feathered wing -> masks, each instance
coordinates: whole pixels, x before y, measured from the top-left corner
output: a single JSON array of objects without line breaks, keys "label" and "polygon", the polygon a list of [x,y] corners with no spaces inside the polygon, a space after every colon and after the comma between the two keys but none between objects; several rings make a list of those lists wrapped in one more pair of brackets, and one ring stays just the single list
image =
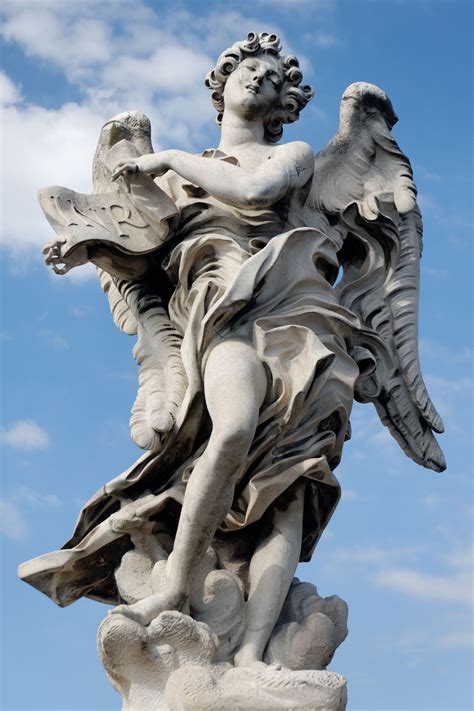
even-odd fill
[{"label": "feathered wing", "polygon": [[437,471],[445,470],[445,460],[432,432],[443,432],[443,423],[429,397],[421,372],[418,353],[419,264],[422,248],[422,224],[410,162],[400,149],[390,132],[397,119],[389,99],[382,90],[372,84],[356,83],[347,88],[342,98],[340,126],[336,136],[315,158],[315,171],[310,193],[305,205],[305,211],[323,213],[344,239],[339,255],[345,272],[337,287],[341,302],[359,316],[362,327],[356,339],[354,355],[362,370],[356,388],[356,398],[363,402],[373,402],[381,419],[408,456],[418,463]]},{"label": "feathered wing", "polygon": [[[144,281],[119,279],[98,267],[99,280],[103,291],[107,294],[114,324],[125,333],[138,336],[133,353],[139,367],[139,387],[137,397],[132,408],[130,424],[132,438],[138,446],[151,451],[159,450],[167,436],[173,431],[177,412],[182,402],[187,385],[187,381],[181,358],[181,335],[171,321],[158,289],[154,290]],[[110,171],[106,163],[109,150],[123,138],[133,144],[141,154],[153,152],[150,123],[147,117],[138,112],[122,113],[108,121],[102,129],[93,164],[94,193],[109,192],[113,187]]]}]

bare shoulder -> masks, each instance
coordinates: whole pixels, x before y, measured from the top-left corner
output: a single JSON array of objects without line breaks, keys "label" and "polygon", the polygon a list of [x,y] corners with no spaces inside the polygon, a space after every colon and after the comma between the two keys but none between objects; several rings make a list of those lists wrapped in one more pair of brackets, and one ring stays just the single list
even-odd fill
[{"label": "bare shoulder", "polygon": [[307,143],[300,141],[295,141],[278,146],[274,154],[285,164],[290,180],[290,186],[295,189],[302,187],[311,179],[314,171],[314,154],[311,146]]},{"label": "bare shoulder", "polygon": [[293,160],[299,168],[307,167],[314,167],[314,153],[312,147],[308,143],[301,141],[294,141],[288,143],[282,144],[276,147],[276,154],[287,160]]}]

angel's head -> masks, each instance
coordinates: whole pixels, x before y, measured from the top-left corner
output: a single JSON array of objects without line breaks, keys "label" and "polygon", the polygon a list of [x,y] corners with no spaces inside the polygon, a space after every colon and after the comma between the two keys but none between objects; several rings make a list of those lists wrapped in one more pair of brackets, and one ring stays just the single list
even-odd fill
[{"label": "angel's head", "polygon": [[[300,112],[314,95],[313,89],[308,85],[301,86],[302,74],[298,59],[293,56],[281,57],[281,44],[278,35],[265,33],[249,33],[245,40],[237,42],[221,54],[213,70],[209,72],[205,80],[206,86],[212,90],[212,102],[217,111],[217,124],[221,126],[226,104],[229,109],[234,100],[239,109],[253,118],[261,118],[264,124],[266,140],[275,144],[281,137],[283,132],[283,124],[294,122],[298,119]],[[231,82],[226,84],[231,76]]]}]

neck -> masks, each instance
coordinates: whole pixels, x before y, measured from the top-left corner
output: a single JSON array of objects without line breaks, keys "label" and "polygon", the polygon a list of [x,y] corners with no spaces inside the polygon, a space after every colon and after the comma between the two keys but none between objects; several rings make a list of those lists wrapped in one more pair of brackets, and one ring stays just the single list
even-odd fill
[{"label": "neck", "polygon": [[264,128],[262,120],[249,121],[229,112],[224,112],[221,128],[221,138],[219,148],[225,152],[229,152],[234,148],[247,144],[256,144],[265,145],[267,142],[264,136]]}]

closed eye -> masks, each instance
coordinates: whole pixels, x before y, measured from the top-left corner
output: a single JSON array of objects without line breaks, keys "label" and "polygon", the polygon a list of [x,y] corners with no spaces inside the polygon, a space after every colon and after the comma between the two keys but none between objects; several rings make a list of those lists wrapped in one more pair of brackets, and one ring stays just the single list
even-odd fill
[{"label": "closed eye", "polygon": [[280,78],[278,74],[274,72],[270,72],[266,75],[275,88],[280,88],[281,82],[280,83]]}]

